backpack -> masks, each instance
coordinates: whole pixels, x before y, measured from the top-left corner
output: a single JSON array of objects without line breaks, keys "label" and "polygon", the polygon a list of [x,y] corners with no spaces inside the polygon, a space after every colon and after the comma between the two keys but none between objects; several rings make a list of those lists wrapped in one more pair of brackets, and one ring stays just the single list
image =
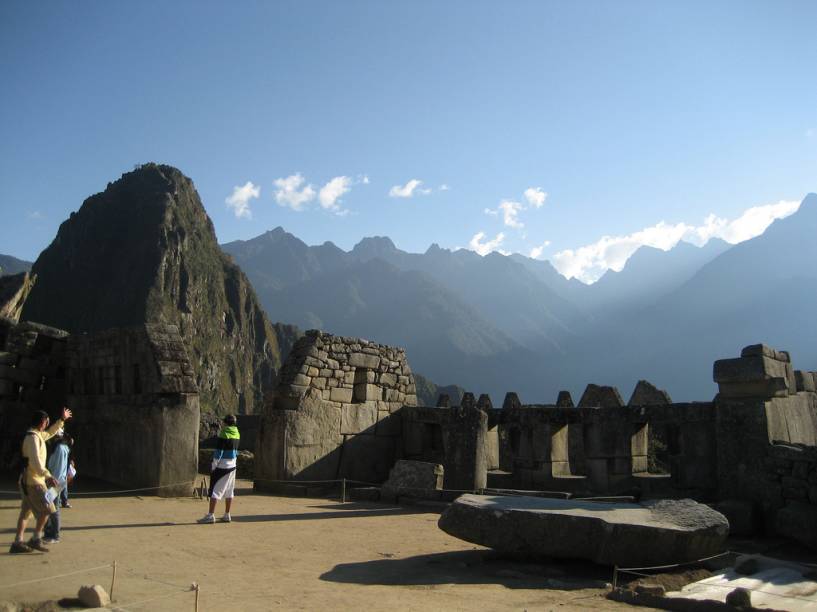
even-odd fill
[{"label": "backpack", "polygon": [[29,461],[27,457],[23,456],[22,449],[26,436],[31,435],[37,435],[33,432],[27,431],[22,437],[16,454],[11,466],[12,472],[18,472],[21,477],[24,477]]}]

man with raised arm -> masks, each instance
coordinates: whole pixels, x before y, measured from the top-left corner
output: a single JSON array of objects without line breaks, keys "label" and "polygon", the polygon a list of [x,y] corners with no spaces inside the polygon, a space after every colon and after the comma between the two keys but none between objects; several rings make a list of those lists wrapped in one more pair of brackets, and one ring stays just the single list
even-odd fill
[{"label": "man with raised arm", "polygon": [[[64,406],[61,418],[49,426],[49,415],[43,411],[37,411],[32,414],[31,428],[26,432],[22,444],[23,467],[18,484],[22,499],[15,540],[10,549],[9,553],[29,553],[35,550],[45,552],[49,550],[42,541],[43,530],[50,515],[56,511],[53,501],[50,501],[46,494],[48,488],[58,484],[46,466],[46,441],[63,428],[64,422],[72,418],[72,411]],[[35,532],[27,544],[23,542],[26,527],[32,512],[35,517]]]}]

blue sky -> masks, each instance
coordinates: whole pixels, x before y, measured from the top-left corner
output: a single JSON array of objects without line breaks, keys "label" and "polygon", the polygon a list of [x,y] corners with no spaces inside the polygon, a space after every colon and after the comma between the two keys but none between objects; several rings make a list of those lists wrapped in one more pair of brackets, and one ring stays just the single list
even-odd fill
[{"label": "blue sky", "polygon": [[792,210],[807,192],[817,190],[817,2],[808,2],[184,2],[83,2],[37,3],[9,1],[0,4],[0,252],[32,260],[53,238],[60,223],[85,199],[139,163],[154,161],[176,165],[195,181],[221,242],[249,238],[279,225],[311,244],[330,240],[347,249],[366,235],[389,235],[401,249],[423,252],[430,244],[529,253],[558,263],[562,270],[590,281],[608,266],[620,266],[635,246],[645,243],[668,248],[679,238],[701,242],[712,235],[739,241]]}]

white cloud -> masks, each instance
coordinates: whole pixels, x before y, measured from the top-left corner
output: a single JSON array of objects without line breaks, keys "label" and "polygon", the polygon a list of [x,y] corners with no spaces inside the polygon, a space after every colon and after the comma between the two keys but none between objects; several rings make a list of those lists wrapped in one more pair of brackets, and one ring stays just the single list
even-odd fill
[{"label": "white cloud", "polygon": [[422,187],[423,181],[416,179],[410,179],[404,186],[396,185],[391,188],[388,193],[389,197],[398,198],[412,198],[416,193],[420,195],[428,195],[432,190]]},{"label": "white cloud", "polygon": [[524,191],[524,196],[529,204],[535,208],[541,208],[544,204],[548,194],[543,191],[541,187],[530,187]]},{"label": "white cloud", "polygon": [[357,183],[358,182],[365,185],[366,185],[370,184],[370,180],[368,175],[364,174],[362,175],[358,175]]},{"label": "white cloud", "polygon": [[503,213],[503,223],[507,226],[516,229],[520,229],[524,227],[524,224],[517,219],[520,211],[524,210],[524,207],[520,203],[508,200],[503,200],[498,207]]},{"label": "white cloud", "polygon": [[34,211],[28,214],[29,219],[37,221],[45,219],[45,215],[44,215],[39,211]]},{"label": "white cloud", "polygon": [[808,128],[805,133],[807,138],[813,138],[817,132],[814,128]]},{"label": "white cloud", "polygon": [[441,184],[439,187],[439,191],[446,191],[450,190],[450,188],[448,184]]},{"label": "white cloud", "polygon": [[242,186],[235,186],[231,195],[225,199],[228,208],[232,210],[236,218],[241,218],[252,219],[252,214],[250,204],[250,200],[259,198],[260,194],[260,186],[254,185],[250,180]]},{"label": "white cloud", "polygon": [[315,198],[316,193],[312,185],[308,184],[304,186],[305,178],[299,173],[283,178],[279,178],[274,181],[276,189],[274,196],[277,203],[282,206],[291,208],[297,211],[303,210],[306,205]]},{"label": "white cloud", "polygon": [[551,242],[549,240],[544,242],[540,245],[532,248],[529,253],[529,257],[533,259],[538,259],[546,247],[550,246]]},{"label": "white cloud", "polygon": [[668,224],[662,221],[655,225],[624,236],[604,236],[597,242],[574,249],[566,249],[553,255],[553,264],[561,274],[569,278],[574,277],[589,283],[596,282],[608,268],[619,272],[633,253],[642,245],[667,250],[672,249],[681,239],[701,247],[711,238],[721,238],[732,245],[761,235],[773,221],[789,216],[799,208],[799,201],[781,201],[777,203],[752,207],[731,221],[711,214],[705,218],[703,224],[696,226],[684,223]]},{"label": "white cloud", "polygon": [[526,208],[520,203],[509,200],[503,200],[496,209],[485,208],[484,213],[493,216],[498,216],[501,211],[504,225],[516,229],[520,229],[524,228],[524,224],[519,219],[519,213]]},{"label": "white cloud", "polygon": [[494,251],[498,251],[504,254],[504,252],[499,247],[503,242],[505,237],[503,233],[500,232],[494,239],[483,242],[483,240],[486,236],[484,232],[477,232],[469,242],[469,248],[482,256],[484,256]]},{"label": "white cloud", "polygon": [[347,193],[351,190],[352,182],[352,178],[345,176],[339,176],[333,178],[320,189],[318,197],[320,205],[323,208],[337,213],[341,211],[339,201],[340,197]]}]

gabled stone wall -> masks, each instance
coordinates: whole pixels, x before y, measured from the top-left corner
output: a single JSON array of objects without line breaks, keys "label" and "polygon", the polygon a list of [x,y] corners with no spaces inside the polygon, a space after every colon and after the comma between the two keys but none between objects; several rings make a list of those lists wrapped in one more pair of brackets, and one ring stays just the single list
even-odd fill
[{"label": "gabled stone wall", "polygon": [[177,328],[172,325],[149,324],[142,327],[115,329],[88,335],[69,336],[67,355],[67,402],[76,411],[71,430],[77,441],[74,452],[85,473],[127,487],[162,487],[160,495],[188,495],[192,490],[192,483],[197,473],[198,457],[198,436],[200,416],[199,398],[192,368]]},{"label": "gabled stone wall", "polygon": [[256,488],[269,488],[265,480],[320,480],[344,477],[369,482],[382,482],[402,452],[400,408],[416,405],[416,390],[413,376],[403,350],[355,338],[344,338],[311,329],[295,344],[282,370],[278,386],[268,398],[261,422],[256,450]]}]

